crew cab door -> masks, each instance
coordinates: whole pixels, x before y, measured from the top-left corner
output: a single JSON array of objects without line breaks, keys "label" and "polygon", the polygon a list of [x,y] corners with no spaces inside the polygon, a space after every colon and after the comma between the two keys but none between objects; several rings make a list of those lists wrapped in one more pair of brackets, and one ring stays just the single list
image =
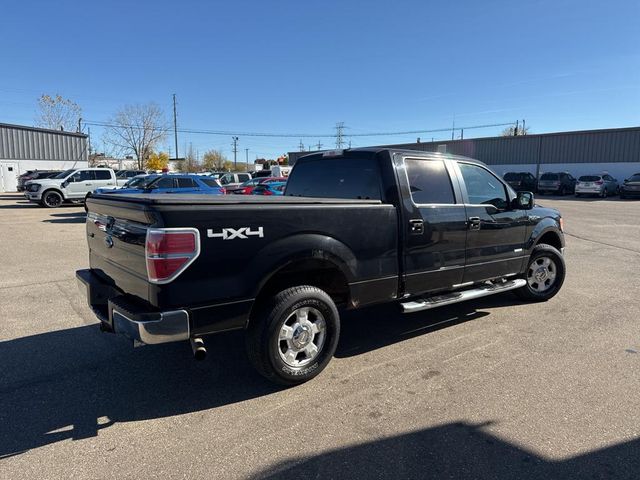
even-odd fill
[{"label": "crew cab door", "polygon": [[459,161],[454,164],[459,171],[460,185],[464,199],[467,218],[466,256],[463,283],[479,281],[520,273],[524,259],[524,246],[528,216],[525,210],[513,208],[515,197],[510,189],[494,174],[489,169],[477,164]]},{"label": "crew cab door", "polygon": [[97,187],[95,184],[95,174],[93,170],[80,170],[75,172],[72,176],[67,179],[68,184],[66,188],[66,197],[71,199],[76,198],[84,198],[87,193],[91,192]]},{"label": "crew cab door", "polygon": [[466,220],[466,212],[457,180],[452,182],[455,177],[451,161],[436,157],[432,158],[396,155],[395,160],[403,207],[401,224],[403,243],[404,293],[412,295],[438,290],[449,289],[462,282],[465,262]]}]

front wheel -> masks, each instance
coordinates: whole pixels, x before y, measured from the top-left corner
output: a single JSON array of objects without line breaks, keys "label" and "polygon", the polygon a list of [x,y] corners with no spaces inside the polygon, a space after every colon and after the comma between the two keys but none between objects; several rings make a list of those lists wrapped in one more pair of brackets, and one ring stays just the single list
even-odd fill
[{"label": "front wheel", "polygon": [[52,190],[52,191],[45,192],[42,198],[42,205],[48,208],[56,208],[60,206],[63,202],[63,198],[61,194],[57,192]]},{"label": "front wheel", "polygon": [[529,260],[525,275],[526,285],[514,291],[517,296],[526,300],[535,301],[545,301],[556,295],[560,289],[564,281],[566,268],[564,259],[562,255],[555,247],[545,244],[539,244],[534,248]]},{"label": "front wheel", "polygon": [[246,335],[246,348],[249,359],[258,372],[270,380],[285,385],[297,385],[312,379],[324,369],[331,359],[336,349],[340,330],[340,321],[337,309],[332,299],[321,289],[311,286],[297,286],[282,291],[270,299],[252,315]]}]

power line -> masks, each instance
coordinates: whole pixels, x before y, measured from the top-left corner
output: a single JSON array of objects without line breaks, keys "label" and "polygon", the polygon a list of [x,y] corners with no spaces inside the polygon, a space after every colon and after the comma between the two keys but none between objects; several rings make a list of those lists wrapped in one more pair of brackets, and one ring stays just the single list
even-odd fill
[{"label": "power line", "polygon": [[[175,131],[182,133],[229,136],[267,137],[280,138],[308,138],[312,137],[321,138],[337,138],[337,132],[333,133],[282,133],[260,132],[239,132],[183,128],[179,128]],[[353,133],[348,136],[352,137],[398,136],[403,135],[410,135],[427,133],[450,132],[453,127],[444,127],[446,128],[401,131],[381,132]],[[115,128],[121,128],[144,129],[149,128],[139,125],[128,125],[126,126],[114,124],[108,122],[92,121],[83,121],[83,124],[102,127]],[[513,126],[516,122],[506,122],[502,123],[489,124],[455,127],[456,130],[466,130],[508,126]],[[173,129],[166,127],[154,128],[153,131],[173,132]],[[344,144],[344,134],[341,130],[342,138]]]}]

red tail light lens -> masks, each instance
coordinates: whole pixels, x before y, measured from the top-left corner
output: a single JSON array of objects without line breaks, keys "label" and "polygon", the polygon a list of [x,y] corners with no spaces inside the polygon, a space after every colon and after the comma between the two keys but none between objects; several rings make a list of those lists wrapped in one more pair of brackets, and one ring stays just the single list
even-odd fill
[{"label": "red tail light lens", "polygon": [[263,191],[263,195],[273,195],[273,194],[270,190],[266,189]]},{"label": "red tail light lens", "polygon": [[171,282],[186,269],[197,257],[200,251],[200,240],[198,230],[190,228],[149,229],[146,236],[145,253],[148,278],[150,282],[159,284]]}]

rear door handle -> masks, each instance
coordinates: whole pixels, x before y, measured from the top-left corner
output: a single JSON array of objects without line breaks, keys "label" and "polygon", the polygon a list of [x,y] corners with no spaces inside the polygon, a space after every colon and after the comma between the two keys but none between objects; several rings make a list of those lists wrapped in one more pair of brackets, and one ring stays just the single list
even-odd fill
[{"label": "rear door handle", "polygon": [[424,224],[423,220],[419,219],[409,220],[410,230],[411,234],[417,234],[415,235],[423,234],[424,232]]},{"label": "rear door handle", "polygon": [[469,230],[479,230],[480,228],[481,222],[480,217],[469,217],[468,220],[468,226]]}]

